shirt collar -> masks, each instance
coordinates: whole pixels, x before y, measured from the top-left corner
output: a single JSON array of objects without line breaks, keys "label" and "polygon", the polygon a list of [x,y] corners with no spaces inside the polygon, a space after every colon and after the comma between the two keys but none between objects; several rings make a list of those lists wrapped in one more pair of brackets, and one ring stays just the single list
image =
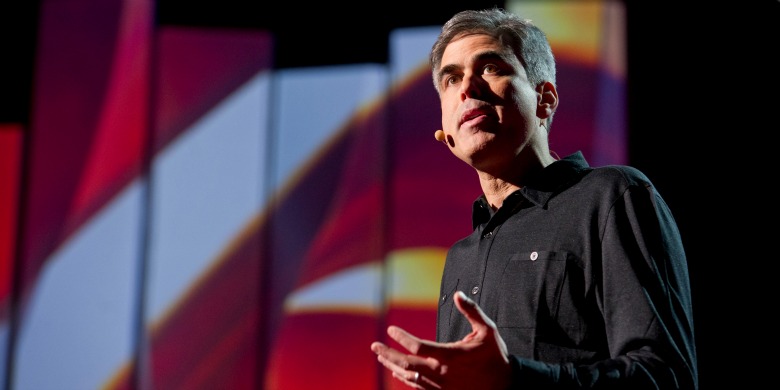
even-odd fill
[{"label": "shirt collar", "polygon": [[[553,195],[571,186],[580,177],[580,173],[590,168],[581,151],[577,151],[565,157],[550,164],[529,180],[527,185],[507,197],[502,204],[502,208],[507,207],[513,208],[525,198],[537,206],[545,208]],[[494,213],[488,203],[486,198],[483,194],[474,201],[472,208],[472,218],[473,228],[489,221]]]}]

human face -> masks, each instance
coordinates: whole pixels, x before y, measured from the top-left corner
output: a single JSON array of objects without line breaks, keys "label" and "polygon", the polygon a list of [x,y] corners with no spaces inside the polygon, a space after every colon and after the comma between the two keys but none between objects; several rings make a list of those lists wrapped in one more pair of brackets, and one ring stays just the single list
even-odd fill
[{"label": "human face", "polygon": [[537,131],[539,120],[536,116],[538,94],[528,81],[525,70],[511,50],[501,45],[497,39],[485,34],[473,34],[459,37],[450,42],[444,51],[437,79],[440,95],[443,128],[448,146],[454,155],[480,171],[495,173],[504,172],[531,143],[543,142]]}]

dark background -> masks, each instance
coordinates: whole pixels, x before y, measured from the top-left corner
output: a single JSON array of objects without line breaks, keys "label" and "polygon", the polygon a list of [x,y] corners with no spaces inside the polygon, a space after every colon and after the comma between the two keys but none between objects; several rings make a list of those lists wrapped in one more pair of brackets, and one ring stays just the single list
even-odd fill
[{"label": "dark background", "polygon": [[[628,60],[629,162],[649,175],[675,214],[687,251],[692,284],[701,390],[731,386],[751,390],[771,379],[771,360],[764,364],[766,354],[772,352],[776,308],[773,275],[777,258],[773,253],[776,232],[773,170],[770,165],[778,124],[777,72],[780,41],[780,0],[743,0],[696,4],[679,1],[626,1]],[[371,62],[387,63],[388,32],[399,27],[440,25],[450,16],[461,9],[503,6],[504,2],[399,0],[361,5],[332,2],[304,6],[295,2],[252,2],[233,0],[198,2],[179,0],[158,0],[157,24],[270,29],[275,34],[276,68],[284,68]],[[5,1],[0,7],[0,122],[28,123],[35,52],[38,1]]]}]

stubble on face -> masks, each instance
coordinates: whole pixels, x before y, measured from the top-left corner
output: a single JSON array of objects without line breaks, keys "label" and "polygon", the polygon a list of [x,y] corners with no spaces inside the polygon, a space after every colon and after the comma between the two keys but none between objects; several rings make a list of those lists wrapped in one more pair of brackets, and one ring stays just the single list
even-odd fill
[{"label": "stubble on face", "polygon": [[514,55],[491,36],[481,34],[462,36],[451,42],[445,50],[441,62],[446,74],[455,75],[456,84],[440,83],[441,95],[442,123],[446,133],[451,151],[460,159],[479,170],[488,170],[509,162],[524,143],[522,132],[526,125],[520,107],[527,107],[526,97],[518,95],[525,75],[524,70]]}]

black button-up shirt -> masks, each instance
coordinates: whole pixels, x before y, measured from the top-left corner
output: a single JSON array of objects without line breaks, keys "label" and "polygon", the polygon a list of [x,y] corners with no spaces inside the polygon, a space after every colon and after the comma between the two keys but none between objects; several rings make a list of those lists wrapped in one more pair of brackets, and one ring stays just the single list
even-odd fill
[{"label": "black button-up shirt", "polygon": [[577,152],[548,166],[523,188],[509,195],[494,214],[483,195],[473,205],[473,233],[454,244],[447,254],[442,280],[437,322],[437,341],[458,341],[471,331],[470,325],[453,304],[452,295],[459,289],[475,300],[495,323],[511,354],[514,379],[517,388],[697,389],[697,378],[688,269],[680,235],[670,210],[646,176],[634,168],[626,166],[589,167],[581,153]]}]

